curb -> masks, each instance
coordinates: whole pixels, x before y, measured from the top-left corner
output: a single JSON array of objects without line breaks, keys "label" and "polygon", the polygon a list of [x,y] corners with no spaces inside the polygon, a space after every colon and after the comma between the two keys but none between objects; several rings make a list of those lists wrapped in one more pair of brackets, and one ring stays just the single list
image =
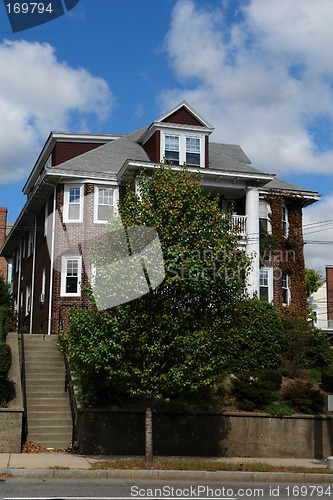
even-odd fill
[{"label": "curb", "polygon": [[0,469],[0,476],[4,475],[10,478],[18,478],[22,477],[33,478],[56,479],[122,479],[135,481],[136,480],[173,480],[196,481],[219,481],[221,482],[228,481],[266,482],[271,483],[275,482],[294,483],[312,483],[310,484],[332,483],[333,474],[303,473],[273,472],[250,472],[228,471],[218,471],[214,472],[206,471],[144,470],[110,470],[58,469],[13,469]]}]

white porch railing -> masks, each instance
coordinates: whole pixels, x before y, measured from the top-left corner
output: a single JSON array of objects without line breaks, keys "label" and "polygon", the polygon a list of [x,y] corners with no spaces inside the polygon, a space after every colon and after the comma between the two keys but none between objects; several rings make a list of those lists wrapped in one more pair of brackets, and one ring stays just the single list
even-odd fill
[{"label": "white porch railing", "polygon": [[232,219],[233,227],[238,231],[240,240],[241,239],[245,239],[246,237],[246,226],[247,216],[239,215],[232,215]]}]

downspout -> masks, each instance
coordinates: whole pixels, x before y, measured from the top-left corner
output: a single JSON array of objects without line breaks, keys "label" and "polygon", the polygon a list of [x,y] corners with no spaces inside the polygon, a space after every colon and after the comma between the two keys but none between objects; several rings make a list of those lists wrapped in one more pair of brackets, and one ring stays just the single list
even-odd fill
[{"label": "downspout", "polygon": [[30,308],[30,322],[29,333],[32,334],[33,322],[34,300],[35,278],[36,255],[36,248],[37,226],[37,216],[35,216],[34,229],[34,237],[33,258],[32,274],[31,281],[31,287]]},{"label": "downspout", "polygon": [[56,186],[54,186],[53,201],[53,207],[52,230],[51,245],[50,268],[50,280],[49,289],[48,324],[48,335],[51,335],[52,319],[52,312],[53,298],[52,294],[53,290],[54,263],[55,239],[55,232],[56,210]]}]

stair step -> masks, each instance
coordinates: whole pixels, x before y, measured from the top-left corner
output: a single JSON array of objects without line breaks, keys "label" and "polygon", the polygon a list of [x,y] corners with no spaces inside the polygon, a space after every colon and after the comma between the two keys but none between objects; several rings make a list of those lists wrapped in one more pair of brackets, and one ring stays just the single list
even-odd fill
[{"label": "stair step", "polygon": [[65,392],[65,366],[64,359],[57,346],[57,337],[38,335],[24,335],[25,347],[25,362],[28,433],[28,440],[48,448],[65,449],[70,446],[72,438],[72,417],[68,392]]}]

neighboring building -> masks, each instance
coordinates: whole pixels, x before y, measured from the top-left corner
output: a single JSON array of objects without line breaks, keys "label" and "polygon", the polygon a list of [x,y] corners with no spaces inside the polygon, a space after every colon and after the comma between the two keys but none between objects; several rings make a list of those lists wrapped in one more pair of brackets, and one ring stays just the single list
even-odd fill
[{"label": "neighboring building", "polygon": [[172,161],[172,168],[176,169],[185,162],[190,170],[202,172],[204,189],[220,196],[222,209],[232,210],[234,223],[239,229],[239,243],[247,254],[253,256],[253,263],[248,282],[248,292],[273,302],[277,308],[287,314],[306,317],[306,297],[302,229],[302,208],[318,200],[319,194],[277,179],[273,174],[265,173],[253,168],[249,159],[239,146],[215,143],[209,140],[214,128],[184,101],[145,128],[125,136],[58,133],[51,133],[23,189],[27,201],[1,250],[12,269],[12,291],[17,311],[21,313],[23,324],[31,333],[57,333],[59,311],[74,304],[84,305],[84,299],[81,295],[81,285],[91,280],[91,266],[82,259],[82,241],[97,239],[101,228],[105,227],[110,210],[116,206],[126,184],[131,181],[135,186],[135,178],[143,167],[148,173],[165,159]]},{"label": "neighboring building", "polygon": [[333,338],[333,266],[329,265],[326,268],[326,279],[316,292],[310,295],[308,302],[309,307],[314,317],[313,321],[313,325],[318,328],[324,330]]}]

